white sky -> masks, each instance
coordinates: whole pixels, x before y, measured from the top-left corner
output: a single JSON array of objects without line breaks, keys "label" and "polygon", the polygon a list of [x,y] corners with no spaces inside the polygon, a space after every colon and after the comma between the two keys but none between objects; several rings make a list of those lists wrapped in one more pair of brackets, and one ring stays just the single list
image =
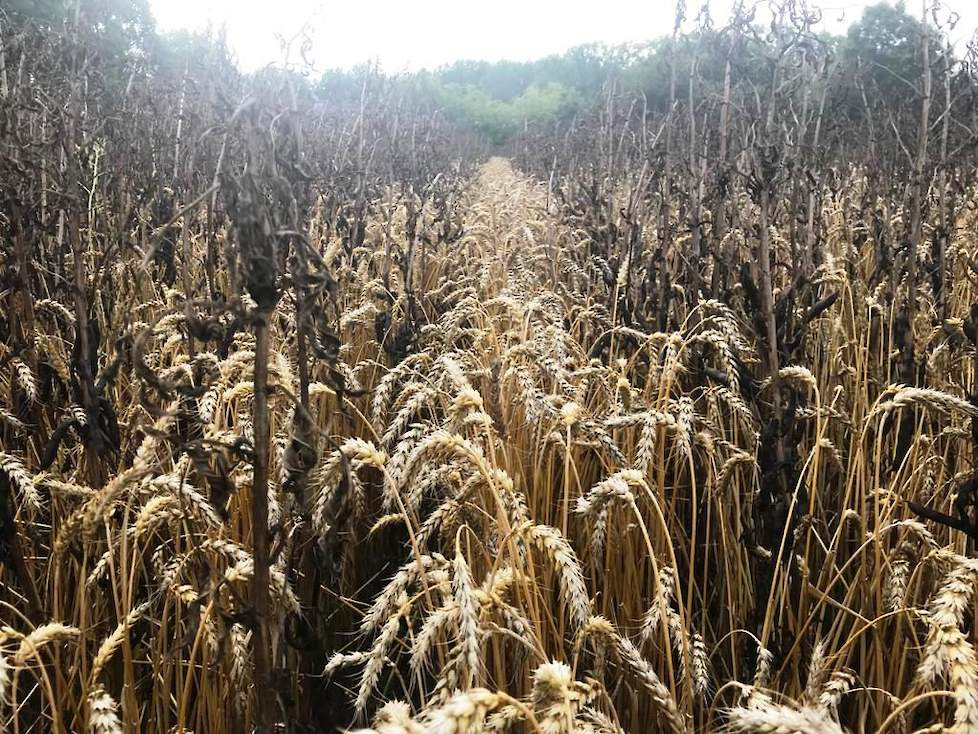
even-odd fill
[{"label": "white sky", "polygon": [[[149,0],[160,30],[193,29],[226,25],[229,43],[243,69],[249,70],[284,59],[277,36],[294,37],[304,25],[311,31],[312,47],[309,57],[317,69],[348,67],[369,60],[378,60],[387,71],[429,68],[461,59],[528,60],[563,51],[575,45],[597,41],[612,43],[647,40],[671,32],[675,0]],[[868,0],[823,0],[824,20],[828,28],[839,31],[858,18]],[[969,37],[978,24],[978,0],[944,0],[945,5],[962,15],[955,37]],[[710,0],[715,25],[723,25],[733,0]],[[694,16],[702,0],[687,0],[689,14]],[[917,11],[920,0],[908,0],[907,7]]]}]

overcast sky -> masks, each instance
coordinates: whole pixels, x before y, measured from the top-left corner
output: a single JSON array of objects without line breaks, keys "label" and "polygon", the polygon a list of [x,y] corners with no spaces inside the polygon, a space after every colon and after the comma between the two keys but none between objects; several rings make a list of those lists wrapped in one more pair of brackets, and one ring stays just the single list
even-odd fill
[{"label": "overcast sky", "polygon": [[[242,67],[248,70],[283,60],[280,42],[276,37],[292,38],[305,26],[313,42],[309,58],[317,69],[347,67],[376,58],[387,71],[429,68],[461,59],[530,60],[565,50],[575,45],[597,41],[612,43],[647,40],[670,32],[675,0],[149,0],[161,30],[225,25],[230,45]],[[826,0],[822,4],[826,26],[837,32],[859,17],[867,0]],[[963,17],[955,35],[968,38],[978,23],[978,0],[945,0],[945,4]],[[710,0],[711,12],[718,26],[726,17],[733,0]],[[686,0],[692,15],[701,6],[700,0]],[[907,6],[917,11],[920,0],[909,0]]]}]

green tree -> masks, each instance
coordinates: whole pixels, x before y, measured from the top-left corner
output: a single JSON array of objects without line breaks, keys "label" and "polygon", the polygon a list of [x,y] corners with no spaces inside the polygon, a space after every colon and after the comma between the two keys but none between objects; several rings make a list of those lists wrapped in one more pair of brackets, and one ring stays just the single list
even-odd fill
[{"label": "green tree", "polygon": [[57,26],[68,16],[69,6],[66,0],[7,0],[3,9],[15,22],[32,22],[47,26]]},{"label": "green tree", "polygon": [[876,101],[892,102],[907,99],[921,72],[920,45],[921,22],[906,11],[903,1],[893,5],[883,2],[867,7],[860,19],[850,27],[842,47],[844,60],[866,86],[868,94],[873,95]]}]

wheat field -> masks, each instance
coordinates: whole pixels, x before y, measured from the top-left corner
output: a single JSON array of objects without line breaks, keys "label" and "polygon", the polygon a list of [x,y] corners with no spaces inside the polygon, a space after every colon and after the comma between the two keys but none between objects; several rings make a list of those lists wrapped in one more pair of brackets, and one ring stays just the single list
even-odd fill
[{"label": "wheat field", "polygon": [[[763,427],[753,406],[773,385],[751,377],[759,358],[747,316],[717,300],[686,300],[677,284],[678,328],[661,332],[623,325],[614,311],[626,278],[603,276],[579,227],[558,212],[545,185],[494,157],[459,189],[460,238],[430,248],[410,290],[385,260],[384,241],[406,237],[408,208],[387,200],[352,254],[327,238],[315,210],[304,233],[334,279],[338,339],[328,360],[311,363],[304,387],[296,374],[296,301],[282,298],[267,319],[267,507],[271,541],[266,625],[276,711],[324,709],[334,725],[385,732],[533,731],[538,732],[703,731],[812,732],[978,731],[978,669],[971,626],[978,567],[958,532],[919,519],[907,502],[940,507],[968,466],[975,406],[962,396],[972,384],[974,346],[965,346],[975,288],[968,277],[956,278],[944,329],[930,330],[924,309],[914,336],[926,357],[927,389],[895,385],[885,303],[865,285],[866,257],[854,252],[858,180],[819,212],[831,230],[814,283],[839,298],[806,321],[809,337],[775,377],[791,399],[798,467],[790,494],[758,516],[763,472],[778,471],[758,451]],[[107,394],[118,412],[119,468],[94,486],[82,443],[64,440],[47,459],[19,453],[6,441],[0,465],[12,494],[21,569],[5,569],[0,646],[0,714],[6,731],[246,731],[254,720],[254,533],[256,336],[234,332],[224,355],[208,349],[206,329],[227,327],[231,311],[206,318],[180,289],[160,287],[143,259],[120,257],[110,277],[128,296],[116,300],[125,332],[101,333],[100,351],[125,354]],[[50,298],[34,302],[38,357],[67,383],[66,306]],[[4,376],[6,393],[37,401],[36,368],[8,352]],[[405,339],[407,298],[416,298],[424,320],[399,359],[389,342]],[[190,237],[181,267],[192,282],[204,279],[201,244]],[[974,224],[968,213],[951,238],[952,252],[972,251]],[[68,433],[85,426],[85,410],[69,406]],[[775,532],[752,525],[757,516],[781,521]],[[6,437],[24,426],[5,408]],[[147,390],[170,399],[148,411]],[[241,309],[259,310],[246,294]]]},{"label": "wheat field", "polygon": [[[220,33],[158,34],[144,0],[13,0],[0,6],[0,732],[378,734],[698,734],[978,734],[978,42],[952,44],[958,21],[941,2],[868,8],[844,37],[824,31],[819,10],[804,0],[736,2],[727,21],[676,3],[672,34],[643,46],[585,46],[534,62],[465,62],[429,72],[386,74],[376,65],[316,74],[305,58],[315,38],[283,39],[283,61],[245,74]],[[370,29],[329,28],[367,42]]]}]

